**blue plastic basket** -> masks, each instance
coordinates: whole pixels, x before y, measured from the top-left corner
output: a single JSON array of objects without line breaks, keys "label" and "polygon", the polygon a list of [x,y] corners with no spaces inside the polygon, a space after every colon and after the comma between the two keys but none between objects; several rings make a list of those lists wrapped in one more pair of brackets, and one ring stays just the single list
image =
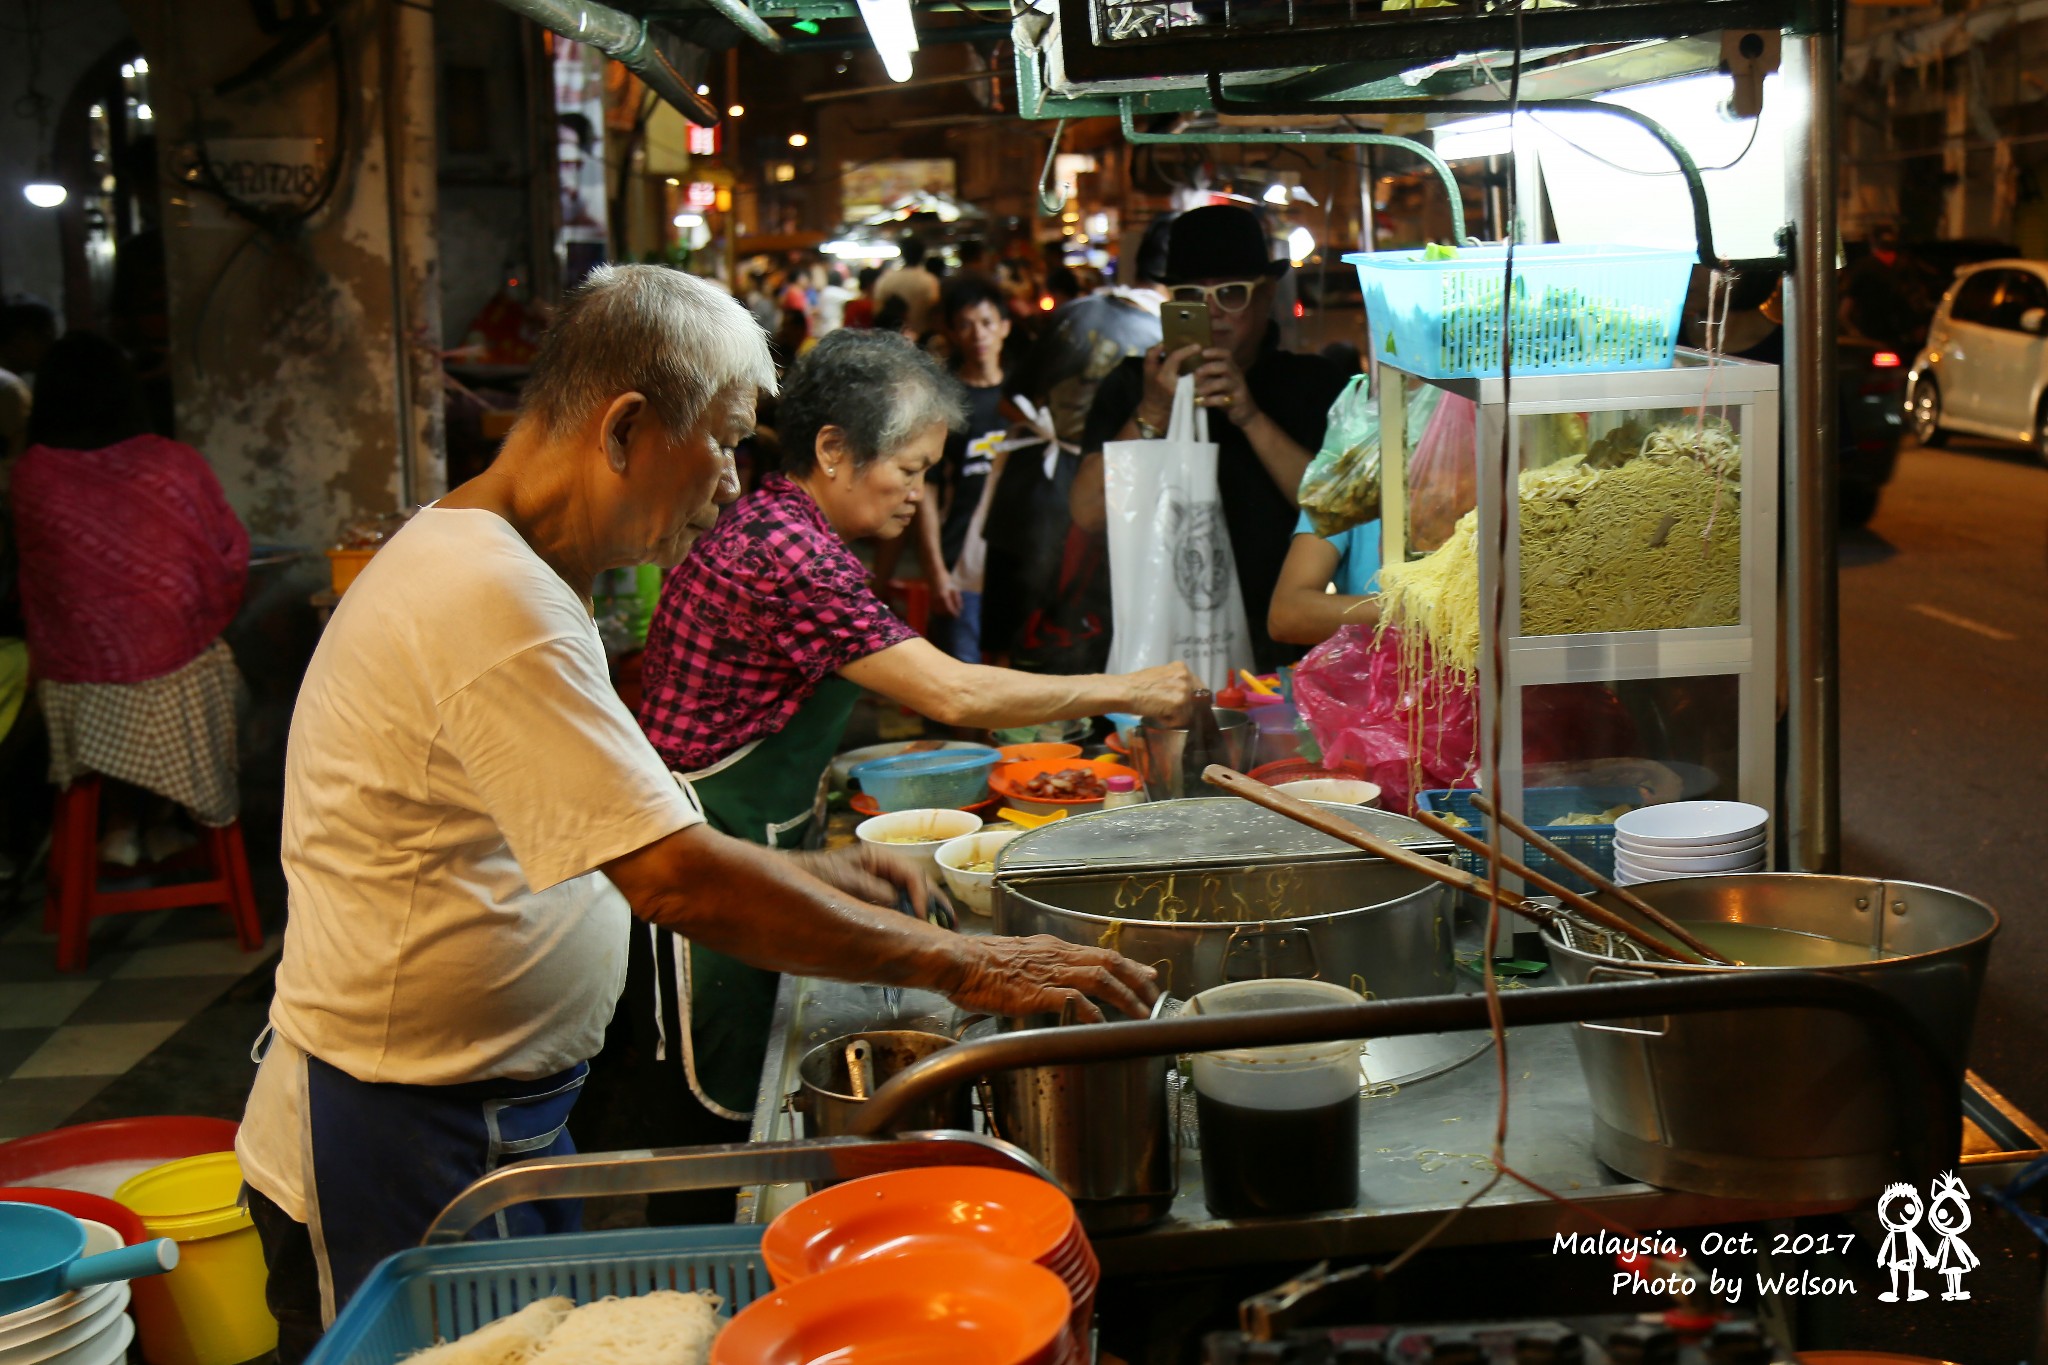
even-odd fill
[{"label": "blue plastic basket", "polygon": [[[1559,374],[1668,368],[1672,362],[1694,254],[1686,251],[1599,245],[1530,244],[1515,246],[1512,365],[1514,374]],[[1424,260],[1422,252],[1352,253],[1342,259],[1357,266],[1377,357],[1418,376],[1444,379],[1489,377],[1500,374],[1502,291],[1506,247],[1461,247],[1453,260]]]},{"label": "blue plastic basket", "polygon": [[[1620,804],[1641,805],[1642,793],[1633,787],[1559,788],[1524,789],[1522,822],[1549,841],[1609,879],[1614,877],[1614,825],[1555,825],[1549,822],[1573,813],[1598,813]],[[1418,808],[1438,815],[1454,814],[1470,824],[1469,834],[1482,839],[1488,836],[1488,817],[1472,805],[1473,790],[1426,790],[1417,795]],[[1594,889],[1584,879],[1560,866],[1547,854],[1525,845],[1521,860],[1525,866],[1581,893]],[[1483,859],[1460,850],[1456,855],[1457,864],[1476,875],[1485,875]]]},{"label": "blue plastic basket", "polygon": [[1001,756],[994,749],[909,753],[873,760],[854,767],[850,775],[885,813],[919,809],[954,809],[976,804],[988,797],[988,775]]},{"label": "blue plastic basket", "polygon": [[716,1226],[692,1228],[650,1228],[473,1242],[415,1249],[387,1257],[369,1276],[310,1355],[307,1365],[390,1365],[409,1354],[444,1340],[453,1340],[544,1297],[562,1295],[582,1304],[611,1296],[628,1297],[665,1289],[714,1291],[725,1300],[721,1313],[732,1314],[775,1288],[758,1251],[765,1228]]}]

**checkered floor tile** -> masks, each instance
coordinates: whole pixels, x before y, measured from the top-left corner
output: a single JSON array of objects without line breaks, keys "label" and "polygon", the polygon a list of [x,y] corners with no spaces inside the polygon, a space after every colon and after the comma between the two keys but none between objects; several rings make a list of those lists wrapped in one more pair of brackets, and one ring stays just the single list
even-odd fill
[{"label": "checkered floor tile", "polygon": [[242,952],[222,909],[197,907],[101,920],[94,925],[88,967],[75,975],[55,970],[55,937],[42,932],[40,896],[24,896],[22,905],[0,929],[0,1141],[60,1126],[116,1077],[129,1071],[193,1017],[276,953],[282,939],[274,932],[259,951]]}]

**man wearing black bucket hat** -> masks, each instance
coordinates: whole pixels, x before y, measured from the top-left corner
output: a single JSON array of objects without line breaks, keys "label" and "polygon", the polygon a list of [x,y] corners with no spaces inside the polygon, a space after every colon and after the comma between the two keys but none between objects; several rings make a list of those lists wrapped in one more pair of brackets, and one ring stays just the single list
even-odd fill
[{"label": "man wearing black bucket hat", "polygon": [[1172,300],[1207,304],[1212,345],[1166,353],[1161,345],[1128,360],[1104,380],[1094,399],[1081,445],[1085,455],[1071,493],[1071,510],[1077,526],[1098,531],[1106,525],[1101,449],[1107,441],[1158,438],[1168,423],[1175,385],[1185,362],[1193,370],[1197,401],[1211,411],[1210,436],[1219,446],[1219,489],[1258,666],[1264,670],[1289,661],[1300,653],[1272,640],[1265,627],[1269,604],[1297,522],[1299,483],[1323,437],[1328,411],[1350,377],[1321,356],[1282,352],[1272,315],[1274,283],[1289,267],[1271,256],[1265,232],[1252,211],[1221,204],[1192,210],[1175,219],[1168,237],[1164,283]]}]

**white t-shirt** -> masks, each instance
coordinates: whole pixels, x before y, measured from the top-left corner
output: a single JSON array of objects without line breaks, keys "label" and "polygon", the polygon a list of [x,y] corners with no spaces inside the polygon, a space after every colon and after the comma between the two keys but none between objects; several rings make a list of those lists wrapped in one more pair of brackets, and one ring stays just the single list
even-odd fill
[{"label": "white t-shirt", "polygon": [[291,910],[270,1018],[289,1048],[273,1048],[253,1089],[238,1148],[250,1183],[300,1218],[300,1101],[293,1050],[313,1055],[363,1081],[436,1085],[549,1076],[595,1054],[623,985],[630,908],[598,867],[704,818],[669,773],[610,684],[602,642],[583,602],[502,518],[484,510],[425,508],[380,551],[351,586],[328,624],[299,693],[288,746],[282,853]]}]

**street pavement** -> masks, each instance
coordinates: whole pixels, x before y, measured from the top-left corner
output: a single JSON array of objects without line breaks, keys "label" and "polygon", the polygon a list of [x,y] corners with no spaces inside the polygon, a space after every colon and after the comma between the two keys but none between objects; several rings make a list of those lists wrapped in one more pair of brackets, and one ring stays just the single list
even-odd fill
[{"label": "street pavement", "polygon": [[1962,891],[1985,900],[2002,914],[1971,1056],[1974,1069],[2038,1120],[2048,1123],[2048,919],[2044,919],[2043,822],[2048,810],[2048,470],[2022,449],[1958,437],[1944,451],[1908,448],[1868,530],[1844,533],[1840,556],[1843,867],[1848,872],[1899,877]]}]

